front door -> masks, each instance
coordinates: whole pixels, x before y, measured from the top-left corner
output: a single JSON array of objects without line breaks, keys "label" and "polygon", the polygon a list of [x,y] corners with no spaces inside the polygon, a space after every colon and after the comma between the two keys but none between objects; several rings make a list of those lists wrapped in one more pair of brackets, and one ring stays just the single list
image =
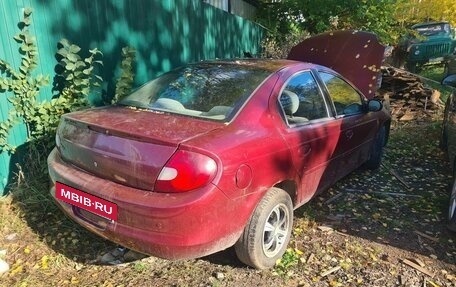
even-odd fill
[{"label": "front door", "polygon": [[340,128],[340,133],[334,154],[337,164],[331,168],[330,177],[337,180],[357,168],[368,159],[371,145],[378,127],[377,119],[373,113],[367,113],[362,105],[365,101],[358,91],[353,88],[350,84],[337,75],[329,72],[320,72],[318,74],[324,84],[327,93],[332,101],[335,114],[335,120]]}]

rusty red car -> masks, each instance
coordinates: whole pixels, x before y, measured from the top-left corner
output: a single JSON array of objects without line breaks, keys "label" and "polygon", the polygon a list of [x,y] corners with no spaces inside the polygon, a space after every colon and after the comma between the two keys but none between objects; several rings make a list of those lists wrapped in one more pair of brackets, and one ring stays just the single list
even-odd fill
[{"label": "rusty red car", "polygon": [[272,267],[285,251],[291,235],[294,209],[309,201],[315,194],[326,189],[340,179],[361,166],[373,169],[379,168],[383,149],[389,134],[390,116],[380,101],[373,98],[379,79],[379,70],[384,51],[374,35],[364,32],[341,32],[322,35],[304,42],[294,48],[287,60],[249,59],[206,61],[186,65],[166,73],[147,83],[115,105],[70,113],[63,116],[57,131],[55,148],[48,158],[51,192],[60,208],[72,219],[92,232],[136,251],[168,259],[180,259],[201,257],[233,246],[240,260],[246,264],[260,269]]}]

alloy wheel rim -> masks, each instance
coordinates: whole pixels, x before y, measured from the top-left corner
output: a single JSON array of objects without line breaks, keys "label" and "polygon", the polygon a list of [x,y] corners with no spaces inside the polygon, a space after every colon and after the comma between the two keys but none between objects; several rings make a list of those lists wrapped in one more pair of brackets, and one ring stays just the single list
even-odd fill
[{"label": "alloy wheel rim", "polygon": [[263,251],[266,257],[271,258],[277,255],[282,249],[286,241],[289,229],[289,212],[287,206],[283,204],[278,204],[280,205],[275,206],[268,216],[263,229]]}]

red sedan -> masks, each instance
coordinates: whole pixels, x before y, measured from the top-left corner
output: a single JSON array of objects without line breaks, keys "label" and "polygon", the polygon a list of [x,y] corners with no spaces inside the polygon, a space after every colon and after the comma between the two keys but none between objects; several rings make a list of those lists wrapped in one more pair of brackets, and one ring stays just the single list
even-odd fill
[{"label": "red sedan", "polygon": [[327,67],[300,61],[259,59],[203,62],[188,65],[164,74],[143,86],[114,106],[91,109],[63,115],[57,132],[56,147],[48,159],[49,171],[53,186],[51,192],[64,212],[82,226],[103,237],[137,251],[169,259],[195,258],[234,246],[240,261],[257,268],[270,268],[285,251],[291,235],[294,209],[307,202],[318,192],[326,189],[336,181],[362,165],[375,170],[380,164],[382,149],[388,136],[390,117],[379,101],[367,98],[364,86],[367,77],[374,82],[378,80],[365,73],[350,79]]}]

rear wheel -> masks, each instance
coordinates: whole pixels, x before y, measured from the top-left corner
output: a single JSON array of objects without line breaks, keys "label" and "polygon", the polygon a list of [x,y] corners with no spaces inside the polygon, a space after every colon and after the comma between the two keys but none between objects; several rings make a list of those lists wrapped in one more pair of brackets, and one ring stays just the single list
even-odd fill
[{"label": "rear wheel", "polygon": [[365,162],[364,167],[368,169],[374,170],[379,168],[381,164],[381,161],[383,152],[383,148],[385,144],[386,133],[386,129],[383,125],[379,130],[377,134],[374,142],[371,147],[369,159]]},{"label": "rear wheel", "polygon": [[456,179],[455,179],[453,184],[452,191],[450,197],[449,207],[448,216],[448,229],[450,229],[452,231],[456,232]]},{"label": "rear wheel", "polygon": [[284,190],[277,188],[270,189],[259,203],[235,246],[235,250],[238,257],[242,262],[258,269],[265,269],[274,266],[277,260],[282,257],[287,247],[290,238],[293,220],[293,208],[291,198]]}]

